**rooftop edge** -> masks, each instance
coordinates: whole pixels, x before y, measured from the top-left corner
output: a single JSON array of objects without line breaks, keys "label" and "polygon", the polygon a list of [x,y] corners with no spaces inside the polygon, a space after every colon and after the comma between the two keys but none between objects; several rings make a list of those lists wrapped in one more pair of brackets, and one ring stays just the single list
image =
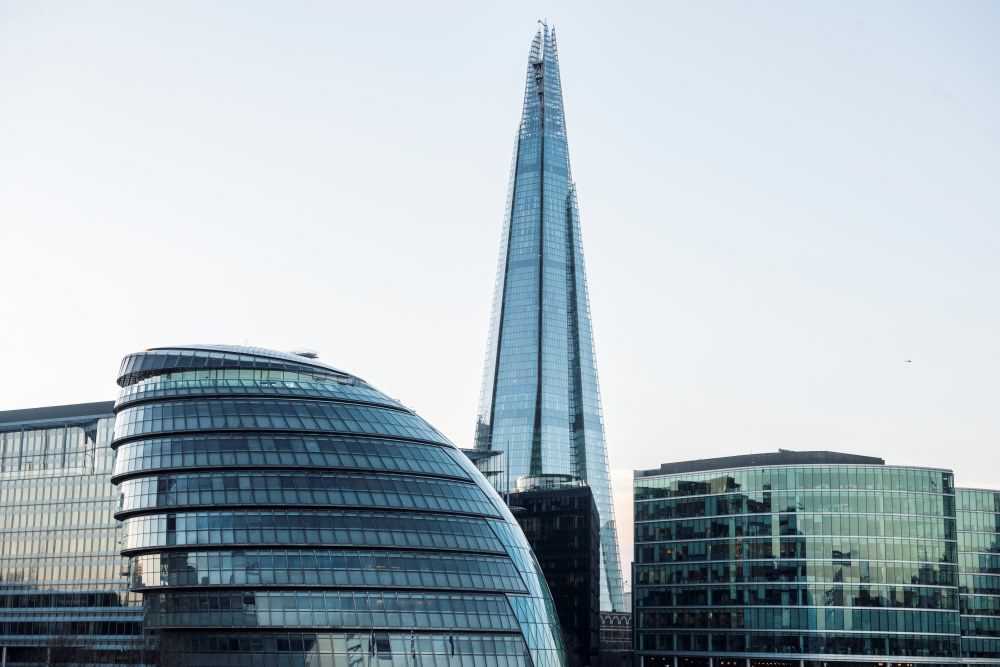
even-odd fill
[{"label": "rooftop edge", "polygon": [[886,465],[883,458],[828,451],[802,451],[780,450],[776,452],[738,455],[667,463],[655,469],[637,470],[633,473],[636,478],[750,467],[786,465]]},{"label": "rooftop edge", "polygon": [[69,419],[110,416],[114,416],[114,400],[97,402],[50,406],[12,410],[0,410],[0,425],[19,423],[42,422]]}]

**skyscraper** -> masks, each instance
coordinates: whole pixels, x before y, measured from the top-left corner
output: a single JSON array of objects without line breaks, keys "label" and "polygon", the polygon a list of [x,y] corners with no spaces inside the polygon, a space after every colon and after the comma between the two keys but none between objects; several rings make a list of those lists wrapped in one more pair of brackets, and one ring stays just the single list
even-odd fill
[{"label": "skyscraper", "polygon": [[512,165],[475,441],[477,450],[504,450],[507,487],[513,486],[520,475],[561,474],[581,477],[591,486],[601,520],[601,609],[623,610],[622,579],[612,501],[575,187],[571,174],[555,35],[544,23],[532,42],[527,71],[524,107]]}]

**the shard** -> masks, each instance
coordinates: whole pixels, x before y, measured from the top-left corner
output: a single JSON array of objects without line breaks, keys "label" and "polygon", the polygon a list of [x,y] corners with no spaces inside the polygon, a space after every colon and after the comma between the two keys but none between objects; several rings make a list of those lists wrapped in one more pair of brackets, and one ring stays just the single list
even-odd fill
[{"label": "the shard", "polygon": [[620,561],[611,492],[576,193],[571,173],[555,33],[543,24],[532,42],[528,64],[524,103],[510,178],[486,360],[475,439],[477,449],[503,451],[506,485],[511,488],[520,476],[554,474],[583,478],[593,491],[601,522],[601,609],[625,611]]}]

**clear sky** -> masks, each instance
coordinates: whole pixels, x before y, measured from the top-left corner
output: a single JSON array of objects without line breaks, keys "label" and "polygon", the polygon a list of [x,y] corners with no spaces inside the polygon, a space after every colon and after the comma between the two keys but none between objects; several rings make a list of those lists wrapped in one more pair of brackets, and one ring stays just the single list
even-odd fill
[{"label": "clear sky", "polygon": [[882,456],[890,462],[953,467],[962,486],[1000,485],[1000,2],[905,2],[408,3],[241,2],[0,2],[0,409],[112,399],[118,361],[127,352],[161,344],[209,342],[316,348],[326,362],[354,372],[408,403],[461,446],[471,445],[514,132],[519,117],[528,48],[539,17],[557,26],[574,176],[578,186],[609,451],[626,562],[629,554],[631,470],[675,460],[778,449],[833,449]]}]

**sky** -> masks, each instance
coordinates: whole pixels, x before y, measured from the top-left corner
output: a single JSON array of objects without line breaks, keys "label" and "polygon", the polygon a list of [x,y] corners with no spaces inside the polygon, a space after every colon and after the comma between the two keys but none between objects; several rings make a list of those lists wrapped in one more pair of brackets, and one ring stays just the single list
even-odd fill
[{"label": "sky", "polygon": [[784,449],[830,449],[884,457],[889,463],[953,468],[961,486],[1000,487],[1000,25],[1000,2],[937,2],[373,3],[219,2],[0,2],[0,409],[113,399],[119,360],[127,353],[153,346],[197,342],[317,349],[322,360],[361,376],[412,407],[460,446],[472,445],[513,139],[520,113],[528,48],[539,18],[557,27],[573,173],[577,181],[610,462],[625,563],[631,558],[631,471],[679,460]]}]

